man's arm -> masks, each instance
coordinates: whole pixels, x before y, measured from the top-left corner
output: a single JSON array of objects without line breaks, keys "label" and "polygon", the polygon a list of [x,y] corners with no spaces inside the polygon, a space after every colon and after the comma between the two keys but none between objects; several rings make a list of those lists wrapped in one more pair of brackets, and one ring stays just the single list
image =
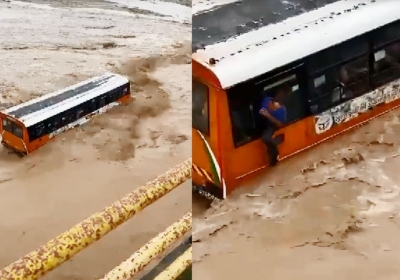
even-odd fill
[{"label": "man's arm", "polygon": [[273,124],[280,128],[284,126],[284,123],[283,123],[272,116],[266,109],[262,108],[259,113],[263,116],[270,120]]}]

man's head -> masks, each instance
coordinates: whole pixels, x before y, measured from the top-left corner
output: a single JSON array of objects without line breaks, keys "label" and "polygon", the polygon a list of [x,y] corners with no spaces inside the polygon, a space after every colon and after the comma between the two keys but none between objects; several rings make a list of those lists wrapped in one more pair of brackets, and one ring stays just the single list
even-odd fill
[{"label": "man's head", "polygon": [[282,104],[286,99],[291,92],[292,90],[290,86],[286,84],[284,85],[283,85],[277,89],[276,94],[274,100]]}]

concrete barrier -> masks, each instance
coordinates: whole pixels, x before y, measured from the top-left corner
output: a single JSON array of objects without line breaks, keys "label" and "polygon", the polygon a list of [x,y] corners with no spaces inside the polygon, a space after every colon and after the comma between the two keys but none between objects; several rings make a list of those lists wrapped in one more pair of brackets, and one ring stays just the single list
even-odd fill
[{"label": "concrete barrier", "polygon": [[[191,178],[191,170],[192,160],[190,158],[141,187],[128,194],[100,212],[94,214],[52,240],[1,270],[0,275],[0,280],[34,280],[46,274],[101,238],[145,208],[177,187],[187,180]],[[119,266],[116,274],[114,269],[102,279],[130,279],[161,252],[168,248],[172,243],[191,230],[192,224],[192,213],[190,211],[181,219],[172,225],[153,239]],[[118,278],[119,275],[131,275],[127,278]],[[174,278],[161,278],[164,279],[176,279]],[[126,262],[133,260],[133,262],[128,263]]]}]

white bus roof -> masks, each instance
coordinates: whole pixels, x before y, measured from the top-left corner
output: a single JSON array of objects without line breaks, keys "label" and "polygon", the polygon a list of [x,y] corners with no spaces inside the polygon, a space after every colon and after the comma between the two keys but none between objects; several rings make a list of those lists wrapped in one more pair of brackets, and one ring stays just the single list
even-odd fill
[{"label": "white bus roof", "polygon": [[126,77],[112,73],[105,73],[104,75],[92,78],[52,93],[44,95],[40,97],[4,110],[3,113],[19,120],[27,127],[34,125],[42,121],[74,107],[121,86],[128,83],[129,81]]},{"label": "white bus roof", "polygon": [[[192,58],[210,69],[218,78],[223,88],[228,88],[234,85],[248,80],[332,46],[400,19],[400,0],[341,0],[314,10],[289,18],[278,23],[266,26],[229,39],[226,41],[209,45],[193,53]],[[208,63],[211,58],[216,60],[215,66]]]}]

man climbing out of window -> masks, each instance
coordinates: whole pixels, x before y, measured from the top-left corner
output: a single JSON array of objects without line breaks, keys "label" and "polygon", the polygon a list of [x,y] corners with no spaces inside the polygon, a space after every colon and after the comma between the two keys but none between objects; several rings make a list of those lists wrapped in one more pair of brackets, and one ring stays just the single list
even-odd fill
[{"label": "man climbing out of window", "polygon": [[284,99],[291,90],[290,86],[285,85],[279,88],[276,92],[275,97],[266,97],[262,102],[261,108],[259,112],[264,118],[266,123],[266,127],[262,135],[261,139],[267,147],[270,161],[270,166],[274,166],[277,164],[279,152],[277,147],[278,145],[277,141],[273,137],[273,135],[277,130],[285,125],[287,118],[287,113],[286,108],[283,104]]}]

